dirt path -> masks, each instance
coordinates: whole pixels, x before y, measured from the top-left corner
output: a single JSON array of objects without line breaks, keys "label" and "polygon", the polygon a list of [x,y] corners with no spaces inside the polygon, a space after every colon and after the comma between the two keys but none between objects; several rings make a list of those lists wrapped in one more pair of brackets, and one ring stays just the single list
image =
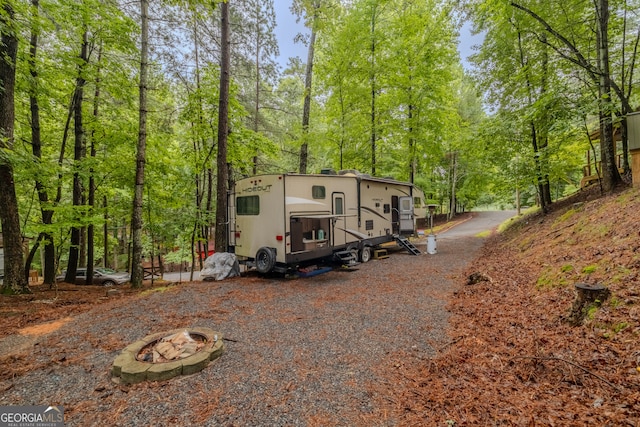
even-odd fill
[{"label": "dirt path", "polygon": [[496,228],[502,223],[515,216],[517,211],[510,210],[508,211],[493,211],[473,212],[471,219],[465,221],[439,234],[439,239],[453,239],[463,237],[471,237]]},{"label": "dirt path", "polygon": [[[449,315],[445,307],[450,296],[463,280],[462,274],[483,244],[483,239],[473,237],[443,238],[435,255],[411,256],[403,252],[393,252],[389,258],[376,260],[351,271],[334,271],[307,279],[283,280],[250,276],[218,282],[197,282],[173,286],[135,298],[106,302],[72,318],[56,330],[36,338],[30,347],[4,362],[11,364],[0,380],[0,405],[64,405],[67,425],[236,425],[240,426],[395,425],[397,421],[386,419],[376,405],[394,385],[386,383],[377,373],[398,368],[403,362],[397,355],[407,351],[427,361],[443,343]],[[111,364],[122,348],[150,333],[198,326],[216,329],[226,338],[224,355],[199,373],[162,382],[126,386],[115,384],[110,377]]]}]

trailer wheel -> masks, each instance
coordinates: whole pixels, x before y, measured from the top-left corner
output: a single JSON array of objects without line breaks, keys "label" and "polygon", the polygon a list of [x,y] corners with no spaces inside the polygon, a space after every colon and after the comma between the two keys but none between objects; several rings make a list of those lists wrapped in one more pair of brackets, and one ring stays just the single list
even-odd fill
[{"label": "trailer wheel", "polygon": [[257,252],[255,258],[255,262],[256,268],[260,273],[264,274],[268,273],[272,270],[275,265],[276,259],[275,251],[271,248],[265,247],[261,247]]},{"label": "trailer wheel", "polygon": [[371,247],[369,246],[364,246],[361,251],[360,256],[360,260],[362,263],[366,263],[370,261],[371,259]]}]

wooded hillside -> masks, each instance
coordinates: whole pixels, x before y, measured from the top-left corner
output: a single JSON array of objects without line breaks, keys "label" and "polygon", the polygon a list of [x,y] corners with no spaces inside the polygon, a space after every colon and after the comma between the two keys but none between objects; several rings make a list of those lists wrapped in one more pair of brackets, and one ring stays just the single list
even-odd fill
[{"label": "wooded hillside", "polygon": [[[433,361],[424,362],[406,353],[394,379],[393,412],[407,425],[562,425],[636,425],[640,420],[640,352],[637,345],[640,333],[640,238],[638,206],[640,195],[636,189],[600,198],[583,192],[558,203],[547,216],[537,212],[517,219],[500,234],[489,239],[481,256],[460,280],[466,283],[449,306],[453,313],[450,341]],[[575,284],[603,285],[610,293],[580,307],[579,318],[574,317],[578,292]]]}]

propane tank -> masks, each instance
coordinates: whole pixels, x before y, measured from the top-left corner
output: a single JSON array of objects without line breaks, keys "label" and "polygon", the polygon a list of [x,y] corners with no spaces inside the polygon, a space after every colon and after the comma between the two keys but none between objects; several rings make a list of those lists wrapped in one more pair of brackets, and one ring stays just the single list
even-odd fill
[{"label": "propane tank", "polygon": [[430,254],[435,254],[437,253],[436,240],[436,236],[432,233],[427,236],[427,253]]}]

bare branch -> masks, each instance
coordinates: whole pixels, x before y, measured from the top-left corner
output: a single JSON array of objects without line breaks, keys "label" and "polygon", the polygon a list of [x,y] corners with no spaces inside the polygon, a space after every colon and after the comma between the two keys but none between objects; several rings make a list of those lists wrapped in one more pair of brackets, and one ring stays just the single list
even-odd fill
[{"label": "bare branch", "polygon": [[621,388],[614,384],[610,382],[601,376],[587,369],[582,366],[568,360],[557,357],[549,357],[527,356],[515,356],[511,359],[528,359],[546,361],[544,360],[551,361],[560,361],[570,365],[579,369],[586,373],[591,375],[597,378],[613,388],[618,391],[621,391]]}]

